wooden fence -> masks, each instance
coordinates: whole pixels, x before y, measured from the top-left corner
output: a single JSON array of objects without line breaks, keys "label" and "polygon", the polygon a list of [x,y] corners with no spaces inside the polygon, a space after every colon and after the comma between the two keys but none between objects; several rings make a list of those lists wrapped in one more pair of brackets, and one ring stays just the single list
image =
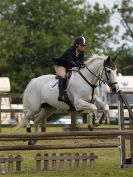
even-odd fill
[{"label": "wooden fence", "polygon": [[[88,167],[87,160],[91,161],[90,162],[90,167],[92,170],[95,166],[95,159],[96,159],[99,157],[93,154],[95,153],[91,153],[88,155],[85,153],[79,155],[79,153],[72,154],[70,153],[64,154],[62,153],[58,155],[55,154],[57,153],[53,153],[51,156],[48,154],[47,153],[42,156],[40,153],[38,153],[35,158],[36,162],[36,171],[39,172],[42,170],[41,161],[43,161],[43,171],[57,171],[58,168],[59,170],[59,171],[70,170],[74,169],[78,170],[80,167],[80,161],[82,161],[82,169],[86,169]],[[67,163],[67,165],[65,165],[65,160]],[[59,161],[59,163],[56,162]],[[73,162],[74,160],[74,164]],[[51,163],[51,167],[50,165]],[[58,167],[57,166],[58,164]],[[65,168],[66,167],[68,168]]]},{"label": "wooden fence", "polygon": [[11,155],[7,157],[3,156],[0,156],[0,171],[3,175],[4,174],[8,171],[10,174],[14,172],[14,167],[14,163],[16,163],[16,170],[15,171],[17,172],[21,172],[21,163],[23,160],[23,158],[19,155],[18,155],[14,157]]}]

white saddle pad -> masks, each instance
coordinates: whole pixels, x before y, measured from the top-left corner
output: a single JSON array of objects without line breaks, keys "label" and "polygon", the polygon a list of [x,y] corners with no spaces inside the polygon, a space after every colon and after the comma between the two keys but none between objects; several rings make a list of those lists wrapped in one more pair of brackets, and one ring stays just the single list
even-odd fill
[{"label": "white saddle pad", "polygon": [[59,80],[57,79],[52,79],[54,80],[50,81],[49,85],[49,89],[54,91],[58,91],[58,84]]},{"label": "white saddle pad", "polygon": [[[59,91],[58,86],[59,80],[54,78],[55,79],[52,79],[49,83],[49,89],[52,91],[57,91],[58,92]],[[67,88],[66,91],[68,89],[73,79],[73,72],[68,82]]]}]

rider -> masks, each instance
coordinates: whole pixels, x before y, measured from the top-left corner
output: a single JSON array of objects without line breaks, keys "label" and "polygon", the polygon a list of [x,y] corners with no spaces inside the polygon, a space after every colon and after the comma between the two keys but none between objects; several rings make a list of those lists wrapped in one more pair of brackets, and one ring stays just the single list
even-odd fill
[{"label": "rider", "polygon": [[54,58],[53,60],[55,65],[55,69],[56,73],[59,77],[59,94],[58,101],[65,101],[65,95],[66,79],[66,72],[67,68],[76,67],[83,67],[84,65],[84,52],[86,44],[86,41],[84,37],[80,36],[75,39],[73,46],[66,50],[62,56],[58,58]]}]

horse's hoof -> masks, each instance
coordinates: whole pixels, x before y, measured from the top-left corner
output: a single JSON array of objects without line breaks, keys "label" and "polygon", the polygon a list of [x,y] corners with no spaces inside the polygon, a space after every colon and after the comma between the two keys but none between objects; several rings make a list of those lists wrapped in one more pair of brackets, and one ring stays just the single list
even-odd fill
[{"label": "horse's hoof", "polygon": [[37,141],[38,140],[31,139],[28,141],[28,145],[35,145]]},{"label": "horse's hoof", "polygon": [[96,120],[95,123],[96,128],[97,127],[100,126],[99,121],[100,120]]},{"label": "horse's hoof", "polygon": [[88,125],[88,129],[91,131],[93,131],[94,128],[92,126]]}]

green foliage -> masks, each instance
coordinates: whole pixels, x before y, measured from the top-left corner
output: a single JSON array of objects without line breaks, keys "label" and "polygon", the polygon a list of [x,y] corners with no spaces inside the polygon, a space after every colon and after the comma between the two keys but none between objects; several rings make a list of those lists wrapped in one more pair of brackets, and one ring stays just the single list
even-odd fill
[{"label": "green foliage", "polygon": [[132,50],[126,50],[124,49],[120,52],[117,63],[118,68],[118,72],[122,73],[124,75],[133,75],[133,59]]},{"label": "green foliage", "polygon": [[113,29],[109,23],[111,13],[106,7],[100,8],[98,4],[92,7],[88,4],[85,5],[84,0],[73,0],[75,1],[67,0],[0,0],[0,18],[1,22],[0,31],[0,72],[1,76],[7,76],[11,79],[12,87],[13,92],[23,92],[27,84],[31,78],[39,76],[45,74],[53,72],[53,66],[52,59],[53,57],[61,55],[67,48],[71,46],[74,39],[79,35],[83,35],[87,38],[88,44],[86,52],[86,55],[89,55],[95,52],[102,53],[102,52],[106,53],[109,48],[108,42],[114,40],[113,37],[116,29]]},{"label": "green foliage", "polygon": [[132,41],[133,43],[133,30],[132,32],[133,24],[133,5],[132,0],[122,0],[122,3],[120,8],[118,8],[118,10],[121,16],[121,21],[125,29],[125,32],[123,36],[123,39],[125,39],[129,41]]},{"label": "green foliage", "polygon": [[122,38],[125,42],[121,47],[120,49],[116,49],[120,51],[119,60],[118,62],[119,70],[122,74],[127,75],[133,75],[133,54],[132,56],[133,50],[132,44],[133,42],[133,10],[133,5],[132,0],[122,0],[122,2],[120,6],[116,5],[114,7],[115,11],[116,9],[119,13],[121,17],[121,22],[125,30],[123,35]]}]

